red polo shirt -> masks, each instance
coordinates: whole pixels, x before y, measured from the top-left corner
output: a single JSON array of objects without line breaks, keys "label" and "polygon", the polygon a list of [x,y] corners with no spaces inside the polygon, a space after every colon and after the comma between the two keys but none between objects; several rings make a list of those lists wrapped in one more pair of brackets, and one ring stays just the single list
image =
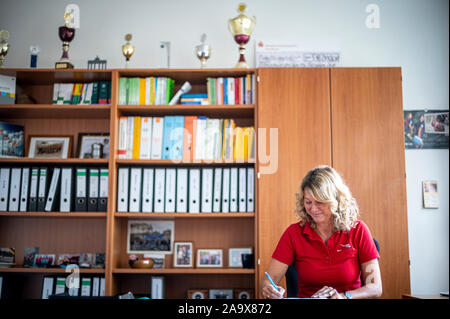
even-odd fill
[{"label": "red polo shirt", "polygon": [[360,264],[380,257],[368,228],[362,221],[358,221],[356,225],[348,231],[337,231],[329,238],[326,245],[317,233],[310,226],[307,221],[303,227],[299,223],[291,224],[283,234],[272,256],[277,260],[288,265],[295,261],[299,282],[299,290],[298,297],[309,297],[325,286],[333,287],[339,292],[344,292],[362,287],[360,277],[361,273]]}]

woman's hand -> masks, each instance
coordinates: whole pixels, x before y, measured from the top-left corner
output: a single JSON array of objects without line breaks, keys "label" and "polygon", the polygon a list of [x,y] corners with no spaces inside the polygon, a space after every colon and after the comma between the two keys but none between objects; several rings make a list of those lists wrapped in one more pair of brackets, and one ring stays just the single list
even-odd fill
[{"label": "woman's hand", "polygon": [[276,287],[280,290],[278,291],[276,291],[273,286],[269,283],[262,288],[262,297],[265,299],[282,299],[284,295],[285,290],[283,287],[279,286]]},{"label": "woman's hand", "polygon": [[324,286],[324,287],[311,296],[313,297],[311,298],[319,298],[338,299],[348,299],[343,295],[345,294],[338,293],[338,291],[332,287]]}]

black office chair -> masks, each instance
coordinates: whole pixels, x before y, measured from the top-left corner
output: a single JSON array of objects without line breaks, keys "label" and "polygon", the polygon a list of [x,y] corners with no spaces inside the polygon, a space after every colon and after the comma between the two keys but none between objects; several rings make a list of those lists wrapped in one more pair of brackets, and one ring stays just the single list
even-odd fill
[{"label": "black office chair", "polygon": [[[298,291],[298,275],[297,271],[295,267],[295,262],[293,262],[288,268],[288,269],[285,275],[286,281],[287,298],[293,297],[297,297]],[[375,238],[373,240],[374,242],[378,252],[380,252],[380,249],[379,244]],[[361,283],[362,281],[362,276],[361,278]]]}]

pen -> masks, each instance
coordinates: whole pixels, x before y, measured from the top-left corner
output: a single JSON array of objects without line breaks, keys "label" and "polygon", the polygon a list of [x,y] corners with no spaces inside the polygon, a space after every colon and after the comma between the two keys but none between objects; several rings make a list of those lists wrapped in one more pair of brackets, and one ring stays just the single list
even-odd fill
[{"label": "pen", "polygon": [[279,290],[273,281],[270,276],[266,271],[265,274],[268,279],[272,285],[275,289],[275,290],[279,292]]}]

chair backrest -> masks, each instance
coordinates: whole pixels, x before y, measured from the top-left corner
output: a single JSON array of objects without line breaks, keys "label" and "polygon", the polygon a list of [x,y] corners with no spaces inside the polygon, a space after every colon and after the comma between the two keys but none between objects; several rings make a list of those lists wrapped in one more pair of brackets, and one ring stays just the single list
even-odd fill
[{"label": "chair backrest", "polygon": [[[298,275],[297,271],[295,267],[295,262],[293,262],[288,268],[288,269],[285,275],[286,281],[286,293],[288,298],[292,297],[296,297],[298,293]],[[374,237],[373,240],[378,252],[380,252],[380,247],[378,242]],[[362,281],[362,276],[361,278],[361,283]]]}]

